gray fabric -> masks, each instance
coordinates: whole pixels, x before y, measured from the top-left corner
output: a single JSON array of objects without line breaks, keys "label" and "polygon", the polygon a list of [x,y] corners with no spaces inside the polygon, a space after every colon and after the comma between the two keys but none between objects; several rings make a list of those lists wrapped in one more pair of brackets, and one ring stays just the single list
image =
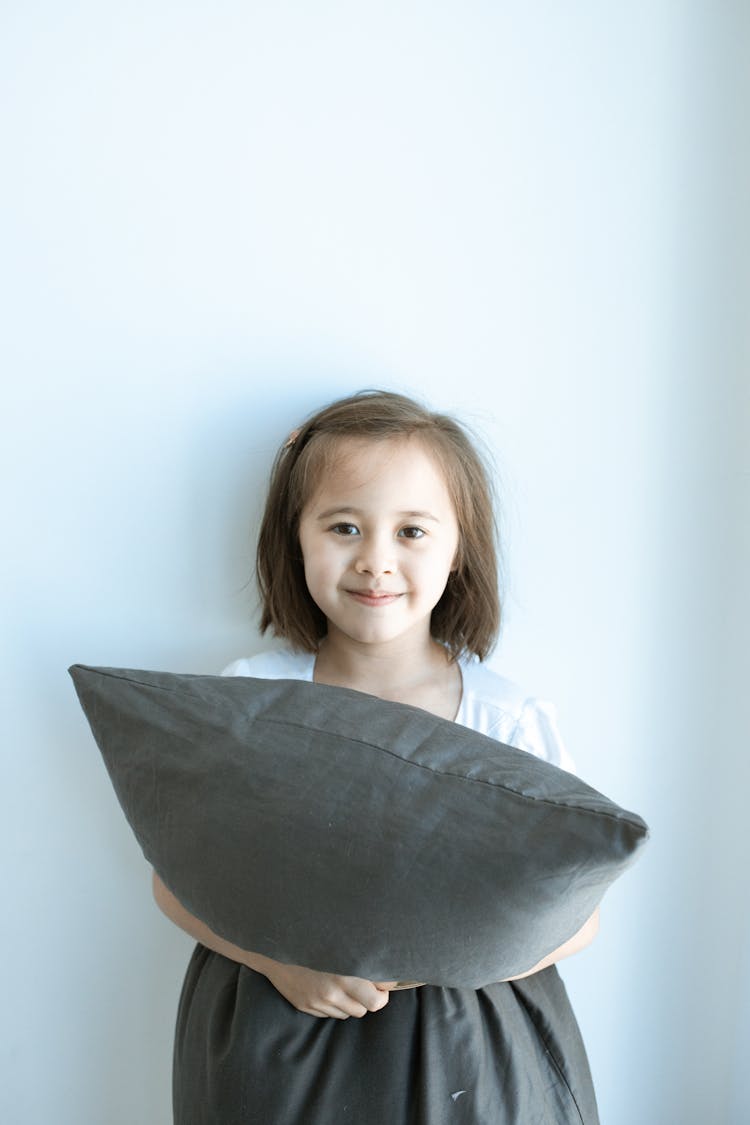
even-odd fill
[{"label": "gray fabric", "polygon": [[573,776],[516,749],[417,709],[344,689],[296,681],[186,675],[77,666],[69,669],[124,811],[147,858],[180,901],[222,937],[275,959],[378,980],[418,980],[446,986],[475,988],[524,971],[573,935],[590,915],[610,883],[629,865],[648,832],[644,823]]},{"label": "gray fabric", "polygon": [[175,1038],[173,1097],[175,1125],[597,1125],[599,1119],[586,1054],[564,985],[554,967],[512,984],[498,983],[477,991],[430,986],[391,993],[386,1007],[361,1019],[318,1019],[295,1010],[264,977],[197,945],[182,988]]}]

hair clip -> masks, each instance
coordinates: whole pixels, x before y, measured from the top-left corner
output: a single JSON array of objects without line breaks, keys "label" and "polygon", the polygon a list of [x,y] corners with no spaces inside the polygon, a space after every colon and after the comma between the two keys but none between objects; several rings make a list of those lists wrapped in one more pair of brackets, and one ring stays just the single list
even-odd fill
[{"label": "hair clip", "polygon": [[301,430],[297,429],[292,431],[284,445],[284,449],[291,448],[295,443]]}]

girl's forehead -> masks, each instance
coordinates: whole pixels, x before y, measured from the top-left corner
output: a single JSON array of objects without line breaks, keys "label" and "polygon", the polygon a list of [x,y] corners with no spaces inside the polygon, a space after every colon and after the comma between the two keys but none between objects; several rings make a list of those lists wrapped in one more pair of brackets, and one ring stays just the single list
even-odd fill
[{"label": "girl's forehead", "polygon": [[339,439],[331,449],[328,462],[321,474],[319,483],[324,484],[326,478],[343,477],[353,481],[370,479],[373,475],[384,476],[397,472],[434,476],[443,481],[444,475],[435,457],[427,450],[422,442],[413,438],[377,439],[352,437]]},{"label": "girl's forehead", "polygon": [[380,439],[361,437],[340,438],[328,451],[327,455],[317,474],[310,496],[311,503],[316,496],[333,491],[340,493],[352,493],[373,488],[381,488],[429,491],[452,505],[447,479],[439,461],[418,438],[411,437]]}]

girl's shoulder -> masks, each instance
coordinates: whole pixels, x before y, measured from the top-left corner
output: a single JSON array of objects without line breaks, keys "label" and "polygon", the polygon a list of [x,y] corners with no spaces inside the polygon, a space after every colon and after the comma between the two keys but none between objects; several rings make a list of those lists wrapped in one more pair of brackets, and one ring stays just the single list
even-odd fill
[{"label": "girl's shoulder", "polygon": [[289,649],[266,651],[253,656],[237,659],[223,669],[221,675],[252,677],[266,679],[291,679],[312,680],[315,656],[311,653],[297,652]]},{"label": "girl's shoulder", "polygon": [[528,694],[515,682],[499,674],[476,659],[461,661],[463,693],[457,721],[499,741],[526,751],[570,772],[575,772],[574,762],[566,749],[558,728],[557,711],[552,703]]}]

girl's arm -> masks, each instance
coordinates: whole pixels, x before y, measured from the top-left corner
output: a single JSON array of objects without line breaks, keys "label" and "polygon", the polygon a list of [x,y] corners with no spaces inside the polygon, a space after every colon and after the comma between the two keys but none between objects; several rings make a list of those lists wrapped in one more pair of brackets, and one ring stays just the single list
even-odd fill
[{"label": "girl's arm", "polygon": [[227,958],[266,976],[273,986],[298,1010],[314,1016],[344,1019],[354,1016],[358,1018],[382,1008],[388,1003],[389,990],[396,982],[378,985],[361,978],[322,973],[300,966],[283,964],[257,953],[245,950],[219,937],[204,923],[190,913],[168,889],[154,870],[153,875],[153,890],[155,901],[164,914],[174,923],[202,945]]},{"label": "girl's arm", "polygon": [[597,907],[593,914],[579,931],[565,943],[549,954],[529,970],[506,979],[510,981],[522,979],[543,970],[560,961],[578,952],[590,944],[596,936],[599,930],[599,908]]}]

